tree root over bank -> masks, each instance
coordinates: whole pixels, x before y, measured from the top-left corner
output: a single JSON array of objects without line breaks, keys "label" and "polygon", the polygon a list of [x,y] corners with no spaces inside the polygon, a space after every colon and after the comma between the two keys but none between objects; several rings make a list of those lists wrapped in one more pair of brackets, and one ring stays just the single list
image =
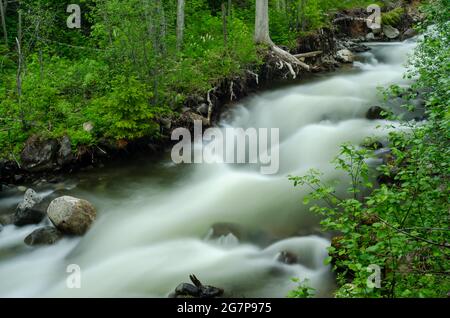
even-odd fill
[{"label": "tree root over bank", "polygon": [[270,53],[273,58],[277,60],[276,64],[281,71],[285,66],[288,70],[288,72],[295,80],[301,68],[302,69],[309,71],[311,70],[311,67],[305,63],[301,61],[296,57],[288,52],[280,48],[274,44],[270,44]]}]

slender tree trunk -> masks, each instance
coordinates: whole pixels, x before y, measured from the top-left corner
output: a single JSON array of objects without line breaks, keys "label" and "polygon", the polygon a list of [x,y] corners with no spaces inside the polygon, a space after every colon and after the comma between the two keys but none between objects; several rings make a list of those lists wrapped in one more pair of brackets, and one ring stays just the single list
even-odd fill
[{"label": "slender tree trunk", "polygon": [[255,42],[258,44],[266,44],[272,46],[273,43],[270,37],[269,24],[269,19],[268,0],[256,0],[256,7],[255,30]]},{"label": "slender tree trunk", "polygon": [[113,43],[113,33],[111,25],[109,21],[109,17],[107,5],[106,0],[103,0],[102,2],[102,6],[100,9],[102,12],[103,19],[108,32],[109,44],[111,47]]},{"label": "slender tree trunk", "polygon": [[222,2],[221,8],[222,10],[223,29],[224,46],[227,46],[228,38],[227,21],[227,10],[225,2]]},{"label": "slender tree trunk", "polygon": [[278,12],[281,11],[281,0],[276,0],[275,4],[276,8],[276,9]]},{"label": "slender tree trunk", "polygon": [[232,13],[232,0],[228,0],[228,6],[227,4],[228,14],[227,12],[228,17],[231,17]]},{"label": "slender tree trunk", "polygon": [[3,0],[0,0],[0,15],[2,26],[3,31],[4,39],[6,46],[8,46],[8,38],[6,24],[6,2],[4,7],[3,2]]},{"label": "slender tree trunk", "polygon": [[300,6],[301,5],[300,9],[301,25],[301,31],[303,31],[304,33],[306,26],[306,17],[305,13],[306,9],[306,1],[308,0],[301,0]]},{"label": "slender tree trunk", "polygon": [[21,1],[19,0],[18,3],[18,27],[17,35],[20,45],[22,42],[22,18],[21,5]]},{"label": "slender tree trunk", "polygon": [[264,44],[269,46],[273,54],[279,58],[281,65],[281,67],[286,66],[293,77],[296,78],[297,74],[293,67],[300,67],[310,71],[310,67],[289,53],[283,50],[274,44],[270,37],[269,22],[269,11],[268,0],[256,0],[256,7],[255,30],[255,42],[258,44]]},{"label": "slender tree trunk", "polygon": [[164,55],[166,51],[166,45],[165,41],[166,35],[166,24],[165,13],[163,5],[161,0],[155,0],[155,5],[152,18],[155,22],[155,31],[153,35],[154,38],[155,48],[158,54]]},{"label": "slender tree trunk", "polygon": [[161,28],[160,33],[162,44],[162,48],[164,54],[166,51],[166,44],[167,26],[167,22],[164,7],[162,1],[158,0],[159,2],[160,20],[160,26]]},{"label": "slender tree trunk", "polygon": [[184,37],[185,19],[185,0],[178,0],[177,11],[177,50],[179,51],[182,49]]},{"label": "slender tree trunk", "polygon": [[23,65],[24,59],[22,49],[22,22],[21,5],[21,1],[19,1],[18,22],[17,36],[16,39],[18,58],[18,63],[16,81],[18,98],[18,102],[20,111],[20,117],[22,124],[22,128],[24,131],[26,130],[25,113],[21,103],[22,91],[22,79]]}]

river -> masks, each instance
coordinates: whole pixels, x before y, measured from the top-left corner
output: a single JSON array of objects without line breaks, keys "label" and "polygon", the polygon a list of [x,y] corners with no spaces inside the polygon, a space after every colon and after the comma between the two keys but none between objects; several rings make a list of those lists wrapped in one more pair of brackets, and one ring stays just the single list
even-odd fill
[{"label": "river", "polygon": [[[320,232],[318,219],[301,202],[308,189],[295,188],[286,176],[303,174],[312,168],[320,169],[327,180],[345,180],[343,173],[335,170],[330,161],[338,154],[340,143],[351,142],[358,146],[367,135],[385,139],[389,129],[376,128],[386,122],[365,120],[365,114],[370,107],[380,103],[377,87],[395,83],[403,84],[404,63],[414,47],[414,42],[398,43],[371,43],[372,51],[360,55],[358,62],[335,73],[318,75],[289,85],[254,94],[234,105],[223,117],[220,127],[249,127],[280,128],[280,144],[272,146],[280,149],[280,172],[271,176],[262,175],[253,166],[215,165],[174,165],[168,153],[157,157],[142,157],[111,163],[100,169],[77,174],[61,185],[72,195],[90,200],[98,209],[98,220],[84,238],[65,239],[50,247],[33,248],[25,246],[23,240],[36,226],[22,227],[6,226],[0,233],[0,297],[166,297],[179,283],[188,281],[189,274],[196,274],[202,282],[225,289],[227,297],[284,297],[295,285],[291,278],[307,279],[319,297],[330,297],[336,285],[330,267],[323,264],[330,241],[329,235]],[[69,289],[66,285],[68,264],[77,264],[81,269],[81,289]],[[19,202],[20,195],[0,199],[0,209],[11,208]],[[276,259],[283,250],[297,256],[294,264],[282,263]],[[48,194],[52,189],[38,189]],[[227,233],[230,227],[234,235]]]}]

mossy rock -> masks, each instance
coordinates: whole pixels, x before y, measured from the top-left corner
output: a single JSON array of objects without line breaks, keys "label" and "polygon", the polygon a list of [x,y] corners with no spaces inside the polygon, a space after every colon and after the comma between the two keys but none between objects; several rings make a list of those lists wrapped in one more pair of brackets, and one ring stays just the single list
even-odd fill
[{"label": "mossy rock", "polygon": [[394,27],[399,25],[402,20],[402,16],[406,13],[404,9],[399,7],[388,12],[382,14],[382,24],[385,25],[393,26]]}]

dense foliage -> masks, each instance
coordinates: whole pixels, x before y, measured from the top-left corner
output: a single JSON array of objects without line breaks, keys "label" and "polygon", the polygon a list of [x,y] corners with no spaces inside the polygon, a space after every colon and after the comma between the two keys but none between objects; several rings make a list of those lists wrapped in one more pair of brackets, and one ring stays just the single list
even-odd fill
[{"label": "dense foliage", "polygon": [[[320,171],[311,171],[307,176],[291,178],[296,185],[308,185],[314,190],[305,201],[307,205],[311,199],[325,201],[324,205],[313,205],[311,210],[323,216],[324,229],[339,233],[333,240],[328,259],[336,273],[339,286],[336,297],[447,297],[450,290],[449,196],[450,142],[449,136],[450,102],[450,55],[449,51],[450,29],[449,1],[437,0],[424,7],[428,18],[420,27],[423,31],[428,28],[412,59],[408,77],[415,80],[413,85],[407,88],[393,87],[387,92],[389,96],[402,96],[411,101],[421,94],[426,106],[426,121],[405,123],[408,129],[391,133],[389,139],[390,155],[378,170],[380,185],[375,187],[372,176],[376,173],[368,166],[367,159],[374,155],[370,150],[343,144],[341,153],[335,162],[337,168],[346,171],[350,178],[350,186],[345,197],[340,197],[335,186],[321,179]],[[381,287],[373,286],[371,279],[377,266],[381,269]],[[413,110],[409,102],[404,105],[406,109]]]},{"label": "dense foliage", "polygon": [[[255,2],[250,0],[190,0],[186,2],[184,44],[180,50],[176,47],[177,1],[113,0],[79,0],[82,16],[81,29],[68,29],[65,23],[69,15],[66,1],[32,0],[28,1],[3,1],[5,8],[7,40],[0,43],[0,156],[13,159],[21,149],[25,140],[34,133],[47,138],[68,135],[75,149],[78,144],[92,145],[102,138],[131,140],[145,136],[157,139],[161,131],[159,126],[162,119],[177,114],[189,97],[203,96],[222,79],[236,76],[259,65],[262,61],[253,42]],[[276,43],[294,46],[298,35],[326,25],[333,10],[363,5],[372,2],[361,0],[334,1],[326,0],[270,1],[271,35]],[[84,123],[90,123],[94,128],[91,132],[83,129]],[[224,13],[226,20],[226,33],[224,29]],[[226,11],[222,13],[222,3]]]}]

